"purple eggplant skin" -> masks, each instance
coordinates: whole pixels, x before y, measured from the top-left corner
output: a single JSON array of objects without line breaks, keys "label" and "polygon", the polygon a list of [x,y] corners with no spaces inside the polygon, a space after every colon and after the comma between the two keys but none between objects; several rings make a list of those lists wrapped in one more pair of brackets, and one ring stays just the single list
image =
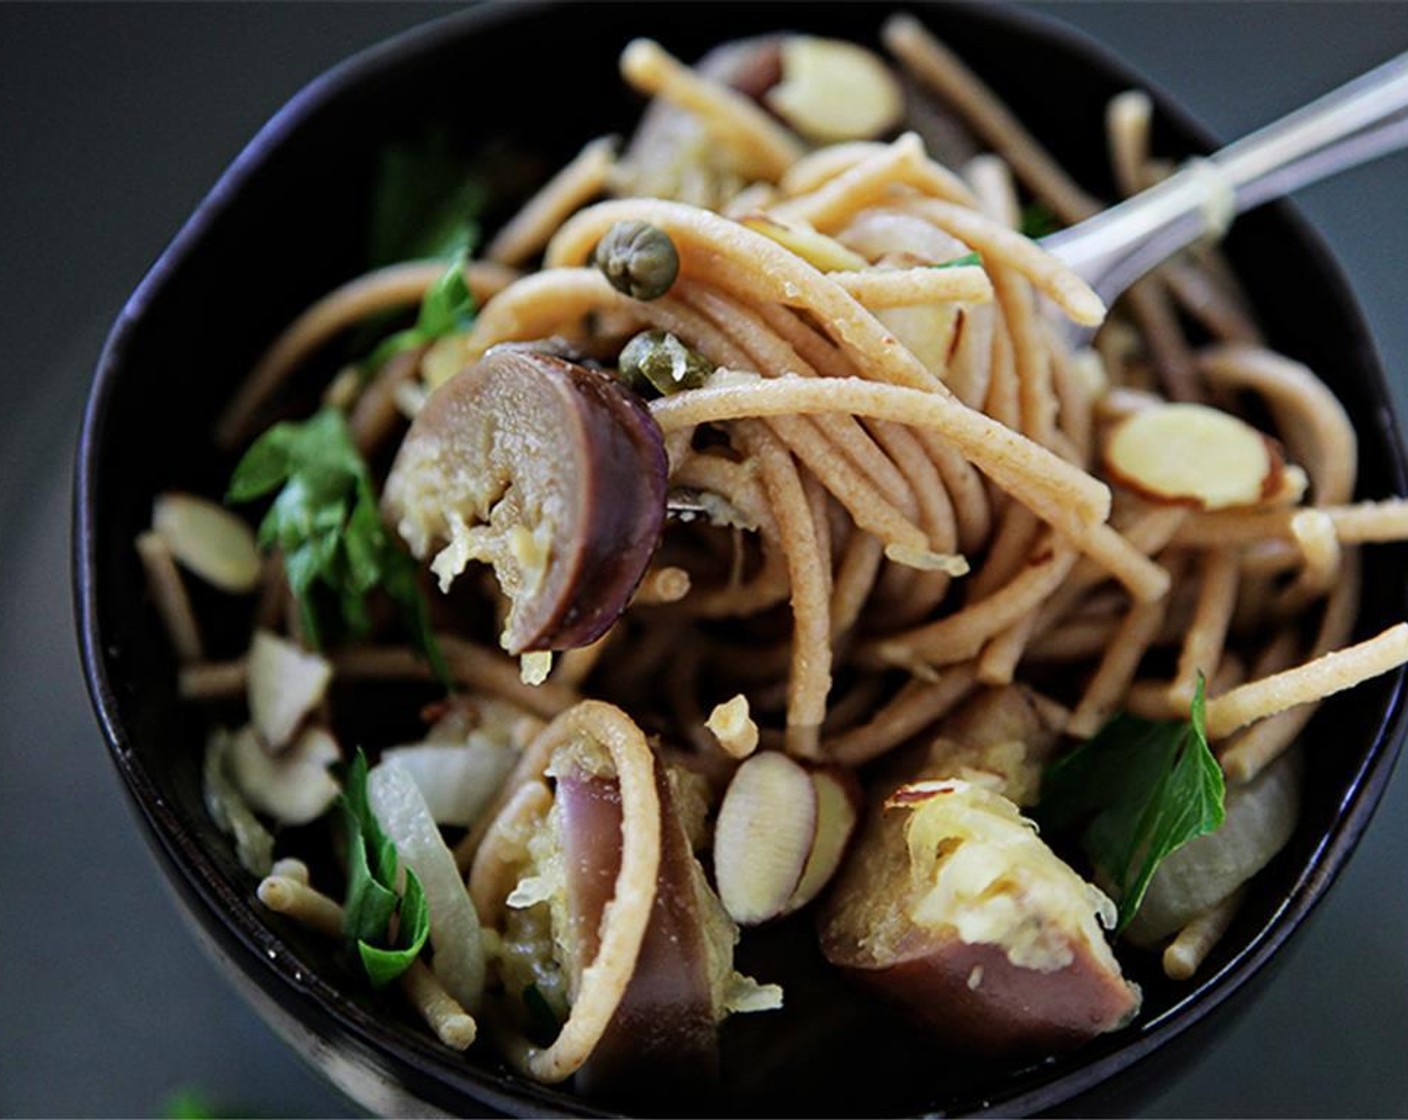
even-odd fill
[{"label": "purple eggplant skin", "polygon": [[[711,990],[703,915],[691,865],[693,855],[661,765],[656,767],[656,783],[661,805],[661,855],[655,899],[633,975],[616,1012],[585,1066],[576,1074],[579,1089],[641,1104],[673,1098],[683,1091],[705,1091],[718,1080],[718,1028]],[[569,925],[566,940],[581,968],[596,956],[602,912],[613,895],[621,854],[621,810],[619,788],[614,780],[570,766],[557,777],[556,797],[561,813]]]},{"label": "purple eggplant skin", "polygon": [[[447,513],[454,511],[470,526],[487,523],[494,503],[511,494],[516,510],[551,519],[547,570],[534,587],[505,587],[513,603],[503,641],[509,654],[585,646],[600,637],[624,610],[646,570],[664,528],[668,465],[662,435],[644,403],[609,373],[579,365],[551,353],[516,345],[496,348],[438,388],[424,406],[404,440],[387,483],[384,502],[394,525],[411,516],[433,537],[447,538]],[[477,498],[465,489],[467,477],[478,481]]]}]

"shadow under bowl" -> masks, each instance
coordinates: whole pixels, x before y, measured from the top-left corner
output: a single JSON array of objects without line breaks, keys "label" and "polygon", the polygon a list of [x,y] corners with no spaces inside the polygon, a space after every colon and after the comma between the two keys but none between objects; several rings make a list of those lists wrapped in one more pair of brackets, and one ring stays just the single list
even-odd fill
[{"label": "shadow under bowl", "polygon": [[[149,524],[153,496],[169,487],[220,494],[233,464],[207,438],[221,404],[278,330],[316,297],[361,271],[370,184],[382,146],[442,123],[469,149],[496,141],[541,155],[545,168],[564,162],[590,136],[630,130],[640,107],[618,79],[615,60],[628,38],[650,34],[687,59],[723,39],[788,28],[876,43],[881,5],[612,6],[502,4],[453,15],[361,54],[305,88],[258,134],[209,194],[127,303],[101,355],[82,433],[75,492],[74,581],[84,668],[101,727],[148,840],[200,939],[263,1016],[338,1086],[375,1112],[593,1113],[614,1107],[515,1077],[483,1047],[461,1056],[441,1047],[391,1001],[372,996],[326,943],[261,908],[225,837],[212,826],[202,805],[199,768],[202,721],[176,697],[176,665],[146,598],[133,538]],[[1307,731],[1309,765],[1304,812],[1294,840],[1257,880],[1237,920],[1194,984],[1172,985],[1146,960],[1130,965],[1146,996],[1138,1023],[1069,1054],[1020,1070],[955,1063],[929,1049],[863,998],[818,979],[789,989],[789,1010],[726,1029],[727,1096],[659,1105],[681,1113],[876,1115],[1127,1111],[1240,1006],[1343,867],[1379,800],[1399,748],[1404,712],[1401,672],[1329,701]],[[1247,215],[1228,239],[1227,250],[1275,347],[1318,370],[1344,402],[1360,431],[1360,493],[1376,498],[1405,491],[1404,457],[1383,374],[1353,298],[1326,250],[1285,205]],[[1073,33],[1021,13],[977,7],[909,4],[982,75],[1091,192],[1111,197],[1101,121],[1110,96],[1144,82]],[[1368,554],[1359,634],[1372,633],[1405,616],[1405,550],[1392,546]],[[1154,144],[1159,152],[1207,151],[1207,136],[1154,90],[1158,110]],[[806,929],[797,924],[763,939],[760,956],[814,954]],[[213,655],[238,655],[239,631],[214,603]],[[473,91],[505,90],[489,112]]]}]

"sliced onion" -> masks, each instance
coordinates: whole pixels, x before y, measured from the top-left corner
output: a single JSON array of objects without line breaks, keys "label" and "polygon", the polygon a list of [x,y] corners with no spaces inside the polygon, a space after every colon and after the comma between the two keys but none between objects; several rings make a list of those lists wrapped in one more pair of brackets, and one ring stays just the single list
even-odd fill
[{"label": "sliced onion", "polygon": [[475,1011],[481,1002],[485,972],[485,961],[478,916],[452,856],[410,771],[397,760],[383,761],[370,772],[368,780],[368,802],[385,834],[393,841],[403,865],[415,872],[424,889],[430,917],[430,941],[434,950],[432,970],[445,988],[466,1010]]},{"label": "sliced onion", "polygon": [[1299,812],[1303,768],[1299,750],[1290,750],[1248,784],[1227,789],[1225,823],[1216,831],[1192,840],[1163,861],[1127,934],[1135,944],[1153,943],[1178,931],[1193,918],[1217,904],[1264,867],[1277,854],[1293,833]]},{"label": "sliced onion", "polygon": [[514,765],[519,753],[486,735],[472,732],[464,742],[442,742],[430,741],[391,748],[383,753],[383,761],[395,761],[406,768],[423,796],[434,821],[441,826],[473,826]]},{"label": "sliced onion", "polygon": [[212,732],[207,743],[203,774],[203,794],[207,811],[218,828],[235,840],[237,858],[246,871],[261,878],[268,874],[272,868],[273,837],[255,815],[236,787],[227,770],[232,736],[228,730],[221,728]]},{"label": "sliced onion", "polygon": [[341,758],[337,741],[323,728],[308,728],[282,756],[270,757],[252,728],[245,727],[231,739],[229,749],[229,772],[241,794],[252,807],[283,825],[297,826],[308,823],[322,815],[334,801],[339,791],[338,785],[326,768]]}]

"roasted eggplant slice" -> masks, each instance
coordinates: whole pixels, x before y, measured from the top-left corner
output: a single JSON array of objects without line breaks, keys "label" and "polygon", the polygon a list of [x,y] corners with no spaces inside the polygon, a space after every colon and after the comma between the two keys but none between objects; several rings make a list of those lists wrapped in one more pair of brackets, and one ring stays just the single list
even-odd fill
[{"label": "roasted eggplant slice", "polygon": [[884,805],[875,806],[821,913],[820,936],[826,958],[878,992],[901,1003],[948,1045],[991,1057],[1034,1056],[1065,1049],[1122,1024],[1138,1009],[1139,991],[1124,980],[1100,927],[1114,924],[1114,904],[1050,851],[1005,791],[1011,784],[1025,785],[1021,743],[1007,736],[1019,731],[1031,737],[1038,752],[1045,735],[1018,689],[982,694],[945,724],[946,733]]},{"label": "roasted eggplant slice", "polygon": [[[470,888],[497,933],[497,978],[511,1010],[541,1049],[524,1063],[538,1076],[555,1081],[574,1074],[579,1088],[649,1111],[686,1089],[706,1089],[718,1075],[718,1026],[729,1013],[779,1007],[782,993],[735,973],[732,960],[739,933],[708,884],[689,837],[691,782],[676,777],[619,708],[588,700],[559,716],[530,750],[532,768],[543,775],[521,786],[531,796],[510,798],[486,834],[471,871]],[[534,1007],[549,1012],[557,1024],[537,1022]],[[513,808],[518,802],[531,806],[526,814]]]},{"label": "roasted eggplant slice", "polygon": [[[653,907],[631,980],[613,1018],[578,1076],[582,1088],[620,1091],[634,1083],[634,1095],[649,1095],[641,1079],[659,1084],[702,1087],[712,1083],[718,1074],[717,1023],[711,984],[703,900],[694,874],[695,860],[661,766],[656,770],[661,809],[660,865]],[[603,912],[610,901],[620,862],[621,805],[619,788],[613,780],[569,764],[557,778],[556,797],[561,814],[561,844],[565,870],[568,932],[565,938],[579,968],[596,957]]]},{"label": "roasted eggplant slice", "polygon": [[489,563],[511,605],[500,641],[510,654],[586,646],[604,633],[628,603],[658,543],[664,520],[667,466],[661,433],[643,404],[610,375],[543,352],[517,346],[494,349],[436,390],[417,417],[399,451],[383,494],[387,513],[416,556],[423,559],[438,548],[431,565],[445,589],[472,559]]}]

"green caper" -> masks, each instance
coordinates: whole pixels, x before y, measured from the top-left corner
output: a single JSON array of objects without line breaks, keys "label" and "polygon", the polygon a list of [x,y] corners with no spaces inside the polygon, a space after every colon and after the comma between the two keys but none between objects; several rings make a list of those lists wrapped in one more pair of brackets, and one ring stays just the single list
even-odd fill
[{"label": "green caper", "polygon": [[685,345],[673,334],[658,330],[648,330],[633,337],[622,350],[618,360],[618,372],[627,386],[641,393],[651,389],[663,395],[700,387],[716,368],[702,356]]},{"label": "green caper", "polygon": [[631,220],[615,223],[597,245],[594,256],[594,262],[614,288],[638,300],[649,301],[665,295],[678,276],[679,258],[675,245],[665,232],[645,222]]}]

